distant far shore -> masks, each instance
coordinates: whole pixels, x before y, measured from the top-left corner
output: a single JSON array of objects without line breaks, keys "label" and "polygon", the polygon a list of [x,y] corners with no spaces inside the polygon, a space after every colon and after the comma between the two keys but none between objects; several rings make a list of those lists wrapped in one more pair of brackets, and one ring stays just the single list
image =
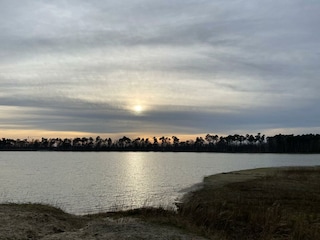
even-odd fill
[{"label": "distant far shore", "polygon": [[147,208],[133,209],[128,211],[79,216],[66,213],[59,209],[50,206],[38,204],[0,204],[0,239],[191,239],[199,240],[206,239],[320,239],[320,166],[312,167],[276,167],[245,170],[222,173],[205,177],[201,187],[185,195],[181,202],[177,204],[178,210],[168,210],[161,208]]},{"label": "distant far shore", "polygon": [[171,153],[169,152],[178,153],[220,153],[241,154],[320,154],[320,152],[305,152],[301,151],[299,152],[295,151],[291,152],[269,152],[265,151],[261,152],[257,151],[229,151],[231,152],[226,151],[222,151],[200,150],[132,150],[126,149],[122,150],[116,149],[118,150],[98,150],[92,149],[80,150],[76,150],[54,149],[46,149],[48,150],[40,149],[42,150],[34,149],[0,149],[0,152],[164,152]]},{"label": "distant far shore", "polygon": [[159,138],[155,137],[151,139],[147,138],[139,138],[131,139],[125,136],[121,138],[114,140],[110,138],[102,138],[98,136],[94,138],[90,137],[74,138],[55,138],[29,139],[8,139],[4,138],[0,139],[0,151],[138,151],[145,152],[149,151],[162,152],[210,152],[243,153],[320,153],[320,134],[290,135],[283,135],[281,134],[270,137],[268,137],[259,133],[255,135],[250,134],[242,135],[237,134],[225,136],[221,136],[209,134],[203,137],[198,137],[185,141],[180,140],[177,136],[168,137],[164,136]]}]

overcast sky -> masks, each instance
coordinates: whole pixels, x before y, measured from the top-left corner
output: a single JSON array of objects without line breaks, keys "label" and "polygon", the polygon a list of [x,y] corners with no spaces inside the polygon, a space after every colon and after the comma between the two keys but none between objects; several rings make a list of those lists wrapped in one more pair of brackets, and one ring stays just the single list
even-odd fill
[{"label": "overcast sky", "polygon": [[226,134],[264,133],[268,135],[280,133],[320,133],[320,0],[140,0],[90,0],[57,0],[53,1],[37,0],[0,0],[0,137],[36,137],[98,135],[102,136],[187,135],[211,133]]}]

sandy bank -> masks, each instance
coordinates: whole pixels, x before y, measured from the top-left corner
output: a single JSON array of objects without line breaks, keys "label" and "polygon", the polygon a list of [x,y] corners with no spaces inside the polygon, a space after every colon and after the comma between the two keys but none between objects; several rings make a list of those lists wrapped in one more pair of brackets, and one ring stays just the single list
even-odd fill
[{"label": "sandy bank", "polygon": [[125,239],[134,239],[183,240],[202,240],[207,238],[200,237],[185,230],[176,228],[172,226],[144,221],[134,217],[112,217],[107,214],[103,214],[87,216],[76,216],[68,214],[58,209],[49,206],[34,204],[2,204],[0,207],[0,239],[20,239],[18,240],[29,239],[57,240],[59,239],[70,240],[79,239],[83,240],[102,239],[118,240]]}]

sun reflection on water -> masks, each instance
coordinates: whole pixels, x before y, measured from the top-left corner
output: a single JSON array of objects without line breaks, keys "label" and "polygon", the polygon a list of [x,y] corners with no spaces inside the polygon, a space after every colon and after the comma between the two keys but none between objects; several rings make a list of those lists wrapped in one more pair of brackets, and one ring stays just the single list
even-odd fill
[{"label": "sun reflection on water", "polygon": [[153,177],[149,174],[151,169],[149,168],[152,166],[148,166],[148,160],[145,154],[130,153],[126,153],[126,163],[125,170],[127,179],[126,180],[128,187],[131,192],[132,196],[132,206],[141,206],[152,196],[148,196],[148,193],[152,192],[152,187]]}]

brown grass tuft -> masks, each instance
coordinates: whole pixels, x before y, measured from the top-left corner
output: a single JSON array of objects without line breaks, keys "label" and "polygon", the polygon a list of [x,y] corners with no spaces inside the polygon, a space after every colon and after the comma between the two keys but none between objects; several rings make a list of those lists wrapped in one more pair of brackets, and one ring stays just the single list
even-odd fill
[{"label": "brown grass tuft", "polygon": [[[228,239],[320,239],[320,168],[293,168],[291,169],[281,170],[274,174],[247,181],[230,183],[218,188],[206,184],[204,188],[193,193],[181,207],[178,214],[183,218],[188,219],[189,223],[195,226],[206,230],[207,233],[218,233]],[[214,234],[209,234],[212,238]]]}]

